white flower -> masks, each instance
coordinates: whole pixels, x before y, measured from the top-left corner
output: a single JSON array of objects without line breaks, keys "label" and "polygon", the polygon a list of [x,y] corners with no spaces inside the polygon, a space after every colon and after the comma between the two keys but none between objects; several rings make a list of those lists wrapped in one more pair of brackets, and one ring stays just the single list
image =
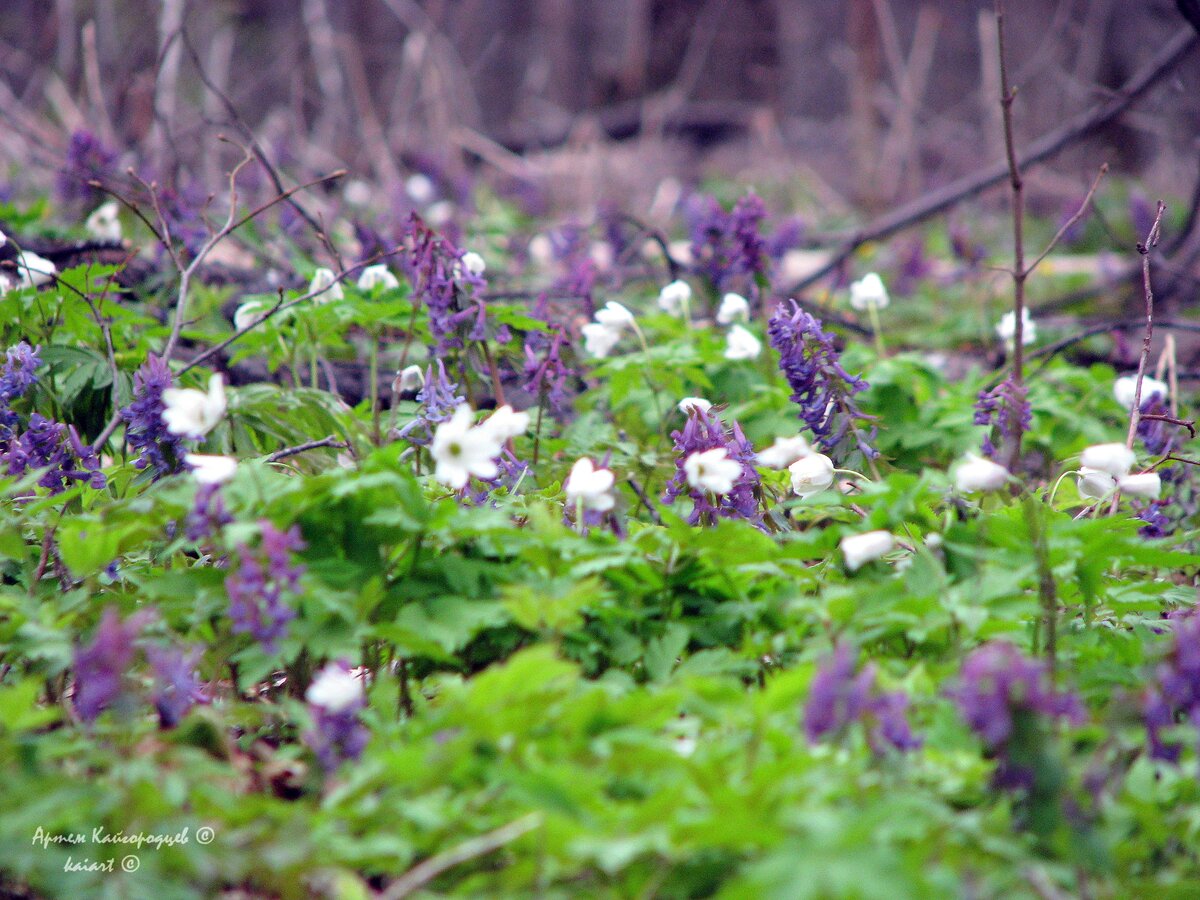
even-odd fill
[{"label": "white flower", "polygon": [[402,393],[420,390],[424,386],[425,380],[424,372],[419,365],[413,364],[398,373],[398,379],[399,383],[398,390]]},{"label": "white flower", "polygon": [[1146,472],[1144,473],[1126,475],[1117,480],[1117,486],[1124,493],[1136,497],[1146,499],[1158,499],[1161,492],[1161,478],[1156,472]]},{"label": "white flower", "polygon": [[798,435],[788,438],[781,438],[777,437],[771,447],[758,452],[757,457],[759,464],[774,469],[782,469],[787,468],[802,458],[812,453],[811,447],[804,435]]},{"label": "white flower", "polygon": [[115,201],[110,201],[103,204],[91,213],[85,221],[85,226],[91,235],[99,240],[108,241],[120,241],[122,237],[122,228],[118,217],[119,207]]},{"label": "white flower", "polygon": [[429,206],[425,213],[425,218],[429,224],[435,227],[441,227],[450,222],[456,212],[456,207],[450,200],[440,200]]},{"label": "white flower", "polygon": [[881,277],[876,273],[872,272],[850,285],[850,303],[853,308],[860,311],[864,311],[871,307],[881,309],[889,306],[889,296]]},{"label": "white flower", "polygon": [[1107,473],[1116,479],[1128,474],[1135,462],[1135,454],[1123,444],[1114,442],[1096,445],[1086,448],[1081,455],[1081,465],[1086,468],[1096,469]]},{"label": "white flower", "polygon": [[529,258],[536,264],[544,268],[550,267],[554,260],[553,243],[545,233],[538,233],[531,238],[528,245]]},{"label": "white flower", "polygon": [[493,436],[497,443],[503,443],[526,432],[530,423],[530,415],[526,412],[515,412],[511,406],[507,405],[497,408],[490,417],[478,426],[478,429],[484,431]]},{"label": "white flower", "polygon": [[500,444],[490,432],[477,427],[472,427],[473,414],[469,406],[463,404],[458,407],[450,419],[437,427],[430,448],[435,464],[434,476],[436,480],[457,490],[462,489],[473,475],[484,480],[495,478],[500,471],[494,460],[501,450]]},{"label": "white flower", "polygon": [[18,256],[16,262],[21,286],[38,286],[51,282],[58,271],[54,263],[30,251],[22,251]]},{"label": "white flower", "polygon": [[421,173],[415,173],[405,180],[405,190],[411,200],[418,205],[426,205],[434,198],[436,191],[433,181],[427,176]]},{"label": "white flower", "polygon": [[608,242],[594,241],[589,245],[589,258],[595,265],[598,271],[602,272],[606,272],[611,269],[615,260],[612,247]]},{"label": "white flower", "polygon": [[594,318],[596,322],[608,328],[619,331],[626,327],[632,327],[634,323],[634,317],[630,310],[618,302],[608,301],[604,307],[596,312]]},{"label": "white flower", "polygon": [[593,322],[583,326],[581,330],[587,352],[597,358],[605,358],[620,340],[621,335],[620,331],[600,323]]},{"label": "white flower", "polygon": [[611,470],[603,468],[597,469],[589,458],[583,457],[576,462],[563,485],[569,506],[574,506],[581,500],[584,509],[604,512],[613,508],[615,501],[612,491],[615,478]]},{"label": "white flower", "polygon": [[803,499],[829,488],[833,484],[835,472],[832,460],[824,454],[814,453],[800,459],[788,466],[791,476],[793,491]]},{"label": "white flower", "polygon": [[348,182],[344,191],[344,197],[347,203],[356,206],[364,207],[369,205],[374,197],[374,193],[372,189],[367,183],[360,179],[355,179]]},{"label": "white flower", "polygon": [[399,286],[398,278],[383,264],[370,265],[363,269],[357,282],[357,287],[364,291],[370,291],[380,285],[385,289],[391,289]]},{"label": "white flower", "polygon": [[265,303],[260,300],[251,300],[239,306],[235,312],[233,318],[234,327],[238,332],[243,331],[263,320],[265,313]]},{"label": "white flower", "polygon": [[739,319],[747,319],[749,315],[749,306],[746,298],[741,295],[731,292],[724,295],[716,316],[717,323],[728,325]]},{"label": "white flower", "polygon": [[227,483],[234,477],[238,464],[236,458],[218,455],[186,454],[183,459],[191,468],[191,473],[197,482],[204,485],[219,485]]},{"label": "white flower", "polygon": [[[1015,340],[1016,320],[1015,313],[1010,311],[1001,318],[995,329],[998,336],[1003,342],[1011,348]],[[1022,339],[1023,347],[1032,344],[1036,339],[1036,325],[1030,316],[1028,308],[1022,308],[1022,315],[1023,328]]]},{"label": "white flower", "polygon": [[362,682],[349,671],[337,664],[332,663],[325,666],[316,676],[308,688],[305,695],[307,702],[330,713],[338,713],[351,708],[360,702],[363,696]]},{"label": "white flower", "polygon": [[465,252],[460,260],[463,270],[470,275],[476,277],[481,276],[486,269],[486,262],[479,253],[472,251]]},{"label": "white flower", "polygon": [[161,395],[166,408],[162,411],[162,420],[171,434],[196,438],[204,437],[219,423],[225,414],[227,405],[222,376],[218,372],[210,377],[208,392],[192,389],[167,388]]},{"label": "white flower", "polygon": [[705,451],[692,453],[685,461],[684,468],[688,482],[692,487],[718,496],[728,494],[733,488],[734,482],[742,475],[742,464],[729,458],[727,448],[720,447]]},{"label": "white flower", "polygon": [[1116,488],[1116,479],[1109,473],[1101,470],[1085,466],[1080,468],[1077,480],[1077,488],[1081,497],[1092,499],[1102,499],[1110,495]]},{"label": "white flower", "polygon": [[[1132,409],[1135,397],[1137,380],[1136,376],[1122,376],[1114,381],[1114,397],[1120,405],[1127,409]],[[1169,389],[1166,383],[1148,376],[1144,376],[1142,384],[1141,401],[1144,405],[1153,398],[1161,401],[1166,400],[1169,394]]]},{"label": "white flower", "polygon": [[690,301],[692,294],[690,286],[682,280],[675,280],[661,289],[657,302],[659,307],[670,314],[677,315],[686,309]]},{"label": "white flower", "polygon": [[314,273],[310,284],[308,293],[317,295],[312,298],[314,303],[322,304],[334,301],[340,301],[345,297],[341,284],[337,281],[334,273],[329,268],[318,268]]},{"label": "white flower", "polygon": [[846,569],[852,573],[866,563],[880,558],[894,549],[895,543],[893,535],[887,531],[880,530],[844,537],[839,544],[844,557]]},{"label": "white flower", "polygon": [[733,325],[727,335],[727,345],[724,355],[727,360],[745,360],[757,358],[761,352],[762,345],[755,335],[741,325]]},{"label": "white flower", "polygon": [[957,469],[955,475],[956,488],[961,492],[968,493],[996,491],[1005,487],[1009,474],[1006,468],[990,460],[971,454]]},{"label": "white flower", "polygon": [[688,397],[681,400],[678,404],[678,410],[686,415],[694,409],[702,413],[707,413],[711,408],[713,404],[705,398],[697,397]]}]

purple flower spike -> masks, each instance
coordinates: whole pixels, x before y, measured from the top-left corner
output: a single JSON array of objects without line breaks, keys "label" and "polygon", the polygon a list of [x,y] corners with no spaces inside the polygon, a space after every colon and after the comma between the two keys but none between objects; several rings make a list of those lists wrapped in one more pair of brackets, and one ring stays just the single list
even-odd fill
[{"label": "purple flower spike", "polygon": [[284,593],[298,593],[300,580],[305,570],[304,564],[291,562],[291,554],[305,547],[297,525],[286,531],[277,530],[271,523],[263,521],[261,525],[262,535],[260,546],[252,551],[244,545],[238,546],[239,565],[224,581],[230,601],[229,613],[235,633],[249,633],[262,644],[266,653],[274,653],[279,640],[286,634],[287,624],[297,613],[284,602]]},{"label": "purple flower spike", "polygon": [[122,622],[114,606],[105,610],[90,645],[76,648],[73,666],[75,680],[73,702],[77,713],[84,722],[91,724],[104,709],[111,707],[122,695],[124,688],[124,677],[136,653],[136,642],[142,629],[152,614],[148,612],[138,613]]},{"label": "purple flower spike", "polygon": [[139,454],[134,466],[140,469],[153,468],[156,478],[179,471],[183,452],[182,438],[169,432],[162,417],[165,406],[162,397],[164,391],[172,385],[172,375],[164,360],[149,354],[145,363],[134,375],[134,397],[130,405],[119,411],[126,424],[126,441],[131,449]]},{"label": "purple flower spike", "polygon": [[146,654],[156,677],[153,700],[162,728],[172,728],[178,724],[195,703],[207,700],[195,671],[202,651],[198,648],[183,649],[152,646],[146,648]]},{"label": "purple flower spike", "polygon": [[1032,423],[1032,413],[1025,386],[1016,384],[1011,375],[994,388],[981,391],[977,398],[974,424],[989,428],[983,439],[981,447],[982,453],[989,458],[995,458],[997,449],[993,441],[992,428],[998,430],[1000,436],[1009,441],[1015,440],[1018,429],[1023,433],[1028,431]]},{"label": "purple flower spike", "polygon": [[[672,433],[676,457],[676,472],[664,491],[662,503],[670,504],[686,493],[694,503],[688,519],[690,524],[714,524],[718,518],[743,518],[761,527],[758,496],[761,480],[755,467],[756,458],[755,451],[736,422],[728,431],[714,412],[689,404],[687,423],[683,429]],[[694,454],[720,448],[726,449],[729,459],[741,464],[742,472],[727,494],[716,497],[690,486],[685,467],[687,459]]]},{"label": "purple flower spike", "polygon": [[908,699],[902,692],[880,693],[876,686],[876,669],[872,663],[858,670],[855,654],[848,645],[840,644],[814,677],[804,715],[805,733],[810,743],[816,743],[829,736],[839,733],[855,721],[861,721],[868,726],[868,740],[874,750],[880,753],[886,744],[903,751],[917,749],[922,742],[912,734],[907,718]]},{"label": "purple flower spike", "polygon": [[1143,703],[1143,712],[1150,751],[1153,758],[1177,763],[1182,751],[1180,744],[1163,742],[1161,730],[1186,719],[1200,729],[1200,618],[1193,614],[1175,619],[1173,647],[1166,660],[1158,667],[1156,684],[1147,690]]},{"label": "purple flower spike", "polygon": [[336,768],[341,761],[360,757],[369,739],[369,732],[360,720],[359,715],[366,705],[362,682],[352,671],[348,663],[341,661],[325,666],[316,676],[306,693],[315,728],[304,736],[306,741],[314,751],[323,769],[328,772]]}]

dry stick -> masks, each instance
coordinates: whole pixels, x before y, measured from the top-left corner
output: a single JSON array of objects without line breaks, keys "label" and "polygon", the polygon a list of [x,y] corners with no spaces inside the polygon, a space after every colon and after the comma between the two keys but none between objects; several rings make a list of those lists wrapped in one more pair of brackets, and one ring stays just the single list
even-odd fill
[{"label": "dry stick", "polygon": [[1039,256],[1034,259],[1025,270],[1026,275],[1031,274],[1052,251],[1066,233],[1080,221],[1086,213],[1090,205],[1102,179],[1108,171],[1108,163],[1102,163],[1097,175],[1075,214],[1068,219],[1053,237]]},{"label": "dry stick", "polygon": [[542,814],[534,812],[494,830],[470,839],[443,853],[432,856],[411,869],[389,885],[387,889],[378,895],[380,900],[400,900],[410,895],[453,867],[485,855],[501,848],[540,826],[542,822]]},{"label": "dry stick", "polygon": [[[1025,167],[1050,157],[1077,141],[1092,134],[1109,123],[1140,98],[1164,76],[1177,66],[1200,42],[1200,35],[1189,30],[1181,32],[1161,49],[1144,68],[1136,74],[1108,100],[1074,117],[1063,126],[1033,142],[1018,161],[1020,166]],[[861,229],[846,236],[844,242],[826,263],[791,287],[790,293],[798,293],[837,269],[864,244],[881,240],[948,209],[965,199],[972,197],[1010,177],[1009,164],[1005,161],[953,182],[883,216]]]},{"label": "dry stick", "polygon": [[265,462],[273,463],[292,456],[315,449],[328,447],[339,449],[344,449],[348,446],[346,442],[338,440],[332,435],[325,438],[311,441],[279,450],[267,456]]},{"label": "dry stick", "polygon": [[1161,221],[1165,211],[1165,204],[1160,200],[1157,204],[1157,212],[1145,242],[1137,244],[1137,249],[1142,258],[1143,287],[1145,303],[1145,330],[1136,379],[1133,403],[1130,413],[1130,421],[1126,439],[1126,448],[1132,449],[1141,415],[1141,396],[1147,361],[1150,353],[1153,334],[1153,294],[1150,273],[1150,253],[1158,244],[1161,231]]}]

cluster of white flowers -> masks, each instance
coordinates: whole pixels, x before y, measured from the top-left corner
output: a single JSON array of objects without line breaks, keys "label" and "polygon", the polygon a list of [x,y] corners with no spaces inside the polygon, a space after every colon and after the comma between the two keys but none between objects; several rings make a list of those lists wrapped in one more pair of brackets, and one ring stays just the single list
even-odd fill
[{"label": "cluster of white flowers", "polygon": [[604,307],[595,313],[594,321],[583,326],[582,333],[587,351],[596,358],[603,358],[607,356],[620,339],[625,329],[637,327],[633,314],[621,304],[610,300]]},{"label": "cluster of white flowers", "polygon": [[615,479],[614,473],[606,468],[596,468],[591,459],[585,457],[577,460],[563,485],[569,508],[581,505],[584,510],[606,512],[616,504],[613,490]]},{"label": "cluster of white flowers", "polygon": [[[1115,380],[1113,393],[1116,400],[1121,406],[1128,410],[1133,408],[1137,387],[1137,375],[1121,376]],[[1145,404],[1152,400],[1165,401],[1169,395],[1169,386],[1164,382],[1145,375],[1142,382],[1141,403]]]},{"label": "cluster of white flowers", "polygon": [[465,404],[458,407],[449,420],[439,425],[429,448],[435,463],[434,479],[456,490],[463,489],[472,476],[485,480],[496,478],[500,471],[496,459],[502,451],[505,442],[525,432],[529,426],[530,418],[528,413],[515,411],[509,406],[500,407],[486,420],[477,426],[473,424],[474,414],[470,407]]},{"label": "cluster of white flowers", "polygon": [[1161,479],[1157,472],[1130,473],[1136,462],[1135,453],[1123,444],[1115,442],[1090,446],[1083,451],[1077,482],[1080,495],[1088,499],[1101,500],[1117,491],[1142,499],[1157,499],[1161,492]]},{"label": "cluster of white flowers", "polygon": [[163,391],[162,397],[165,407],[162,413],[162,420],[171,434],[199,439],[212,431],[225,415],[227,404],[222,374],[216,373],[210,377],[208,392],[187,388],[169,388]]}]

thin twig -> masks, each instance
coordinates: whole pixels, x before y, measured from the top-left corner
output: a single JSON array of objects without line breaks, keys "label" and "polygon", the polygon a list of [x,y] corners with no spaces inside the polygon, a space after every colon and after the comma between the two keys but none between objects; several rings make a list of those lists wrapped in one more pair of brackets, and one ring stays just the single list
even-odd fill
[{"label": "thin twig", "polygon": [[315,449],[329,447],[329,448],[344,449],[349,445],[345,442],[337,439],[332,435],[325,438],[311,441],[279,450],[267,456],[265,462],[274,463],[289,457]]},{"label": "thin twig", "polygon": [[1108,164],[1103,162],[1096,177],[1075,214],[1064,223],[1039,256],[1034,259],[1024,271],[1027,276],[1033,272],[1055,247],[1067,232],[1081,220],[1089,207],[1102,179],[1108,171]]},{"label": "thin twig", "polygon": [[1137,249],[1142,258],[1143,287],[1145,303],[1145,330],[1136,379],[1133,403],[1130,412],[1130,421],[1126,441],[1126,447],[1132,449],[1141,415],[1141,400],[1143,383],[1153,335],[1153,294],[1150,273],[1150,253],[1158,244],[1161,231],[1161,223],[1166,207],[1160,199],[1157,204],[1156,215],[1145,242],[1138,244]]}]

